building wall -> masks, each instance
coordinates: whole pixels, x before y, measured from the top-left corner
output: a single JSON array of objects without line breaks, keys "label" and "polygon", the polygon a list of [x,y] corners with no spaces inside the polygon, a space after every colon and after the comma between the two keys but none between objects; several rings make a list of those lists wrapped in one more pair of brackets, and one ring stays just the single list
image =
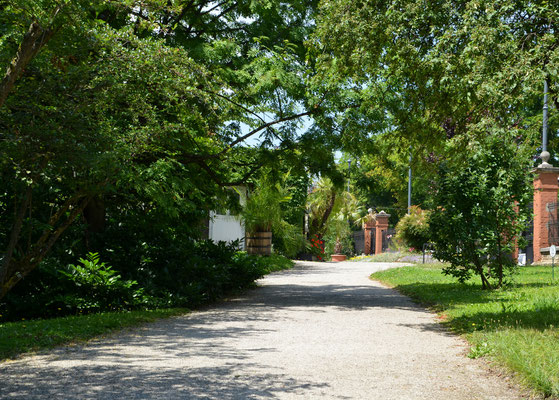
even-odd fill
[{"label": "building wall", "polygon": [[220,241],[231,242],[238,239],[242,240],[241,247],[243,250],[244,248],[245,228],[240,217],[227,214],[226,215],[218,214],[214,212],[210,212],[209,233],[209,238],[214,241]]},{"label": "building wall", "polygon": [[[209,225],[209,231],[208,238],[214,241],[224,241],[229,243],[236,240],[241,240],[241,249],[245,249],[245,229],[241,216],[231,215],[228,210],[225,214],[219,214],[215,211],[210,212]],[[246,187],[236,187],[235,189],[239,195],[239,199],[242,206],[246,203]]]}]

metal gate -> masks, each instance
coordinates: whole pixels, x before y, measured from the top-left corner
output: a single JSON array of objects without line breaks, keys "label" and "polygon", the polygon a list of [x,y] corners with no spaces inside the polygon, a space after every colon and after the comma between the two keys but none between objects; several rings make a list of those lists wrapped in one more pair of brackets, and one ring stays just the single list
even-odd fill
[{"label": "metal gate", "polygon": [[389,250],[390,244],[392,243],[392,239],[395,233],[395,229],[389,229],[385,231],[382,231],[382,251],[383,253]]},{"label": "metal gate", "polygon": [[372,228],[367,228],[369,229],[371,234],[370,233],[371,240],[369,246],[368,250],[367,248],[365,254],[372,255],[374,255],[376,252],[376,229]]},{"label": "metal gate", "polygon": [[[522,233],[522,237],[526,240],[526,246],[523,250],[526,255],[526,265],[531,265],[534,260],[533,244],[534,224],[533,219],[531,219],[527,228],[527,230]],[[530,203],[528,206],[530,210],[533,210],[533,203]]]},{"label": "metal gate", "polygon": [[354,246],[355,254],[359,255],[364,253],[365,251],[365,233],[362,229],[362,231],[357,231],[352,233],[354,244]]},{"label": "metal gate", "polygon": [[370,235],[371,239],[370,243],[367,241],[365,241],[365,230],[357,231],[352,233],[354,244],[355,253],[359,255],[364,254],[368,255],[375,254],[375,235],[376,233],[374,228],[364,228],[370,231]]}]

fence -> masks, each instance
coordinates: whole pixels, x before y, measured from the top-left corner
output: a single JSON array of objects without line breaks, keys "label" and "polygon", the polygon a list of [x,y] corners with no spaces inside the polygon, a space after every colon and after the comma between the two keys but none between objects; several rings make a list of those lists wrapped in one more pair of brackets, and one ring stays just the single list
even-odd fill
[{"label": "fence", "polygon": [[356,231],[352,233],[354,244],[354,246],[355,254],[359,255],[364,253],[365,247],[365,233],[362,229],[361,231]]},{"label": "fence", "polygon": [[392,228],[382,232],[382,251],[383,253],[389,250],[393,240],[395,233],[395,229]]},{"label": "fence", "polygon": [[548,241],[549,245],[559,245],[559,223],[557,220],[557,210],[559,206],[559,202],[552,202],[546,204],[546,209],[549,213],[548,228]]}]

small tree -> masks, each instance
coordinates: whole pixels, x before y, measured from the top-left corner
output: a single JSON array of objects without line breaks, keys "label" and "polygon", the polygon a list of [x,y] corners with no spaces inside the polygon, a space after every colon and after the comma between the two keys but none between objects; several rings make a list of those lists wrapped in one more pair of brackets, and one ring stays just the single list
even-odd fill
[{"label": "small tree", "polygon": [[434,198],[435,206],[429,218],[431,241],[435,244],[434,255],[438,260],[449,262],[450,266],[444,269],[444,273],[456,277],[462,282],[469,278],[472,273],[480,277],[484,290],[502,286],[505,273],[514,271],[515,261],[511,256],[526,225],[530,212],[527,206],[531,198],[532,189],[529,168],[530,158],[512,135],[503,132],[498,135],[489,135],[484,142],[471,144],[462,168],[450,168],[446,165],[442,164]]},{"label": "small tree", "polygon": [[396,237],[397,241],[409,247],[412,247],[416,249],[422,249],[424,243],[430,242],[429,235],[429,224],[428,222],[429,212],[420,208],[417,206],[412,206],[409,214],[402,217],[396,226]]}]

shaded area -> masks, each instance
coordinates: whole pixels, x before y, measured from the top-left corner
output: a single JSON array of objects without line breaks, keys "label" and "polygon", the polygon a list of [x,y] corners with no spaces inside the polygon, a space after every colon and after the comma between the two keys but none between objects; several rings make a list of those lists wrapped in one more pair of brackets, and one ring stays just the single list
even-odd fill
[{"label": "shaded area", "polygon": [[[300,284],[274,284],[273,278],[264,286],[251,291],[245,298],[239,298],[203,312],[158,322],[147,326],[142,330],[99,342],[93,342],[81,348],[64,348],[42,357],[39,365],[31,366],[23,362],[7,363],[0,366],[0,373],[3,377],[0,393],[0,398],[29,399],[49,399],[56,396],[66,398],[141,398],[242,399],[275,398],[287,394],[293,394],[304,398],[307,392],[328,391],[329,382],[289,375],[284,369],[256,362],[256,355],[281,353],[282,349],[269,342],[246,348],[246,340],[273,333],[277,326],[272,323],[294,318],[291,314],[279,312],[283,310],[325,313],[329,310],[358,311],[382,307],[424,311],[412,302],[389,289],[368,285],[321,284],[314,281],[314,277],[332,271],[332,265],[325,264],[309,268],[297,267],[281,275],[282,279],[288,275],[304,282]],[[243,340],[245,347],[235,346]],[[125,346],[133,351],[123,352]]]},{"label": "shaded area", "polygon": [[287,376],[280,373],[245,373],[247,365],[226,364],[218,367],[196,368],[164,368],[157,371],[124,365],[98,365],[67,369],[59,368],[49,368],[48,375],[40,370],[19,375],[17,381],[10,379],[4,382],[0,394],[1,398],[22,399],[77,398],[88,398],[111,399],[115,398],[178,399],[246,399],[275,398],[278,393],[296,393],[301,395],[307,390],[315,388],[328,388],[324,383],[315,383]]},{"label": "shaded area", "polygon": [[327,312],[329,308],[335,308],[341,310],[364,310],[370,308],[386,307],[393,309],[402,309],[425,312],[424,310],[406,298],[401,296],[393,290],[387,288],[364,285],[338,285],[334,284],[326,285],[275,285],[260,289],[255,293],[255,297],[250,302],[250,306],[265,309],[280,309],[304,307],[312,307],[318,312]]},{"label": "shaded area", "polygon": [[409,284],[399,284],[394,287],[397,291],[430,306],[434,306],[438,309],[445,309],[452,305],[461,304],[478,304],[495,302],[496,298],[496,292],[481,289],[481,286],[468,284],[454,283],[428,283],[416,282]]},{"label": "shaded area", "polygon": [[540,308],[536,306],[532,308],[521,310],[502,304],[502,311],[488,312],[477,312],[472,315],[464,315],[453,318],[452,325],[455,330],[460,333],[470,333],[479,330],[488,330],[492,331],[507,328],[528,328],[542,331],[559,326],[559,301],[555,305],[551,305]]}]

